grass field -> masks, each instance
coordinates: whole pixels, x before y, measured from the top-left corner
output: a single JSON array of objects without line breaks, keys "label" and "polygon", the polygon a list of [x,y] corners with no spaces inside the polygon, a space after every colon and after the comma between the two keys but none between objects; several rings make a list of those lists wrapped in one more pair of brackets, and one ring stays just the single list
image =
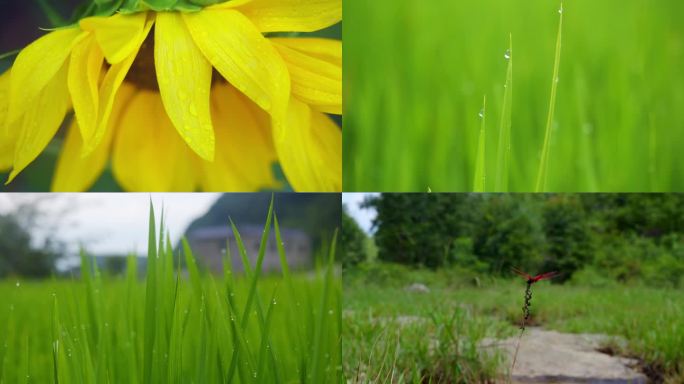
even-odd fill
[{"label": "grass field", "polygon": [[[455,271],[409,271],[402,268],[345,273],[343,331],[345,372],[348,378],[384,382],[390,377],[395,382],[419,383],[423,380],[458,382],[478,382],[504,377],[511,364],[499,355],[478,353],[477,344],[485,337],[503,338],[515,334],[520,321],[525,281],[477,279]],[[680,382],[684,377],[684,296],[681,291],[622,286],[610,284],[604,286],[574,285],[555,285],[540,283],[534,287],[531,323],[550,329],[575,333],[601,333],[626,338],[626,344],[611,343],[607,345],[618,354],[638,358],[646,368],[663,375],[668,382]],[[415,282],[425,283],[430,289],[429,293],[407,292],[404,287]]]},{"label": "grass field", "polygon": [[272,223],[270,211],[256,265],[249,266],[242,244],[238,241],[241,259],[247,263],[246,273],[238,275],[226,268],[222,277],[201,274],[189,247],[184,247],[184,263],[188,269],[182,273],[174,267],[175,253],[163,230],[156,236],[154,217],[151,213],[148,266],[145,281],[137,280],[135,258],[130,258],[126,278],[105,277],[83,255],[80,280],[23,281],[6,280],[0,283],[0,383],[264,383],[338,383],[341,378],[341,283],[333,269],[333,252],[321,268],[311,273],[289,273],[276,219],[274,227],[283,269],[283,276],[260,276],[260,269]]},{"label": "grass field", "polygon": [[[401,0],[345,1],[345,91],[344,190],[349,191],[507,191],[646,191],[684,191],[684,154],[678,149],[684,146],[684,51],[684,2],[677,0],[566,0],[563,6],[562,43],[559,47],[560,0],[435,0],[428,3]],[[558,76],[554,75],[557,51],[558,55]],[[478,140],[484,125],[484,140]]]}]

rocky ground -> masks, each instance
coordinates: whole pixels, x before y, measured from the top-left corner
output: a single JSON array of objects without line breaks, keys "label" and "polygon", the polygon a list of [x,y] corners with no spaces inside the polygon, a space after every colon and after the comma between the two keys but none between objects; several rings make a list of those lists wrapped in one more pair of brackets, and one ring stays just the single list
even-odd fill
[{"label": "rocky ground", "polygon": [[[607,339],[605,335],[583,334],[569,334],[529,327],[525,332],[521,340],[514,369],[512,375],[512,383],[556,383],[560,384],[579,383],[614,384],[644,384],[648,382],[647,378],[635,368],[638,362],[635,360],[607,354],[598,351]],[[497,347],[502,349],[512,360],[518,340],[517,336],[504,340],[487,340],[483,343],[483,347]]]}]

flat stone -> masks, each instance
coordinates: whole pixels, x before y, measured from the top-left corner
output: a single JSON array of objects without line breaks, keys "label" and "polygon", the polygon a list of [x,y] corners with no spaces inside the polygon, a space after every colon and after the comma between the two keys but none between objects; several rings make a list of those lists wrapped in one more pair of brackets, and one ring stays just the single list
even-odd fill
[{"label": "flat stone", "polygon": [[405,291],[409,292],[426,293],[430,293],[430,289],[425,285],[420,283],[414,283],[410,285],[405,287]]},{"label": "flat stone", "polygon": [[[521,339],[515,366],[512,375],[512,383],[585,383],[608,384],[646,384],[648,381],[645,375],[632,368],[638,364],[636,360],[608,355],[597,351],[609,336],[592,334],[569,334],[528,327]],[[482,347],[497,347],[503,350],[508,357],[509,365],[512,361],[518,340],[517,336],[502,340],[486,340],[482,342]]]}]

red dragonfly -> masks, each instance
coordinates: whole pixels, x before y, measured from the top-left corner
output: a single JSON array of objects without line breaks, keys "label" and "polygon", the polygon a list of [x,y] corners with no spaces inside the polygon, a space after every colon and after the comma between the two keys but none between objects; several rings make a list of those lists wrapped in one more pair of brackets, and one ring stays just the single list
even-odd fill
[{"label": "red dragonfly", "polygon": [[514,267],[512,267],[513,272],[527,279],[528,284],[532,284],[537,282],[541,280],[554,278],[554,277],[558,276],[559,273],[555,271],[539,274],[535,276],[532,276]]}]

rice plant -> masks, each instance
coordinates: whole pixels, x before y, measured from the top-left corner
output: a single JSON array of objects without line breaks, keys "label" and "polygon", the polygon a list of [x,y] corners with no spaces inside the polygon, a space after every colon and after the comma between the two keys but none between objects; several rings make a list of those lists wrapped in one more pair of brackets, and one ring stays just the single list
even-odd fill
[{"label": "rice plant", "polygon": [[[213,382],[236,383],[332,383],[341,381],[340,312],[341,284],[334,270],[335,239],[320,268],[309,274],[289,271],[276,215],[271,202],[255,265],[251,265],[236,225],[231,223],[240,255],[231,255],[229,245],[225,249],[223,274],[219,277],[203,272],[187,242],[183,240],[182,251],[176,252],[164,227],[164,215],[157,230],[154,211],[150,206],[147,271],[144,283],[138,280],[138,266],[135,257],[129,256],[125,278],[107,277],[84,251],[79,281],[64,280],[0,283],[3,300],[0,309],[0,383],[158,383],[202,383]],[[283,273],[279,276],[263,276],[261,270],[272,227]],[[238,257],[243,261],[244,275],[232,270],[231,257]]]},{"label": "rice plant", "polygon": [[428,186],[435,192],[479,191],[475,175],[479,174],[482,97],[487,96],[485,154],[486,191],[539,192],[647,192],[684,190],[684,164],[679,148],[684,146],[684,88],[676,85],[684,83],[684,26],[677,15],[684,14],[684,2],[673,0],[647,2],[640,0],[566,1],[559,15],[562,1],[470,0],[456,1],[436,0],[426,4],[404,1],[381,0],[369,2],[355,0],[345,3],[347,26],[344,31],[345,50],[344,191],[424,192]]}]

